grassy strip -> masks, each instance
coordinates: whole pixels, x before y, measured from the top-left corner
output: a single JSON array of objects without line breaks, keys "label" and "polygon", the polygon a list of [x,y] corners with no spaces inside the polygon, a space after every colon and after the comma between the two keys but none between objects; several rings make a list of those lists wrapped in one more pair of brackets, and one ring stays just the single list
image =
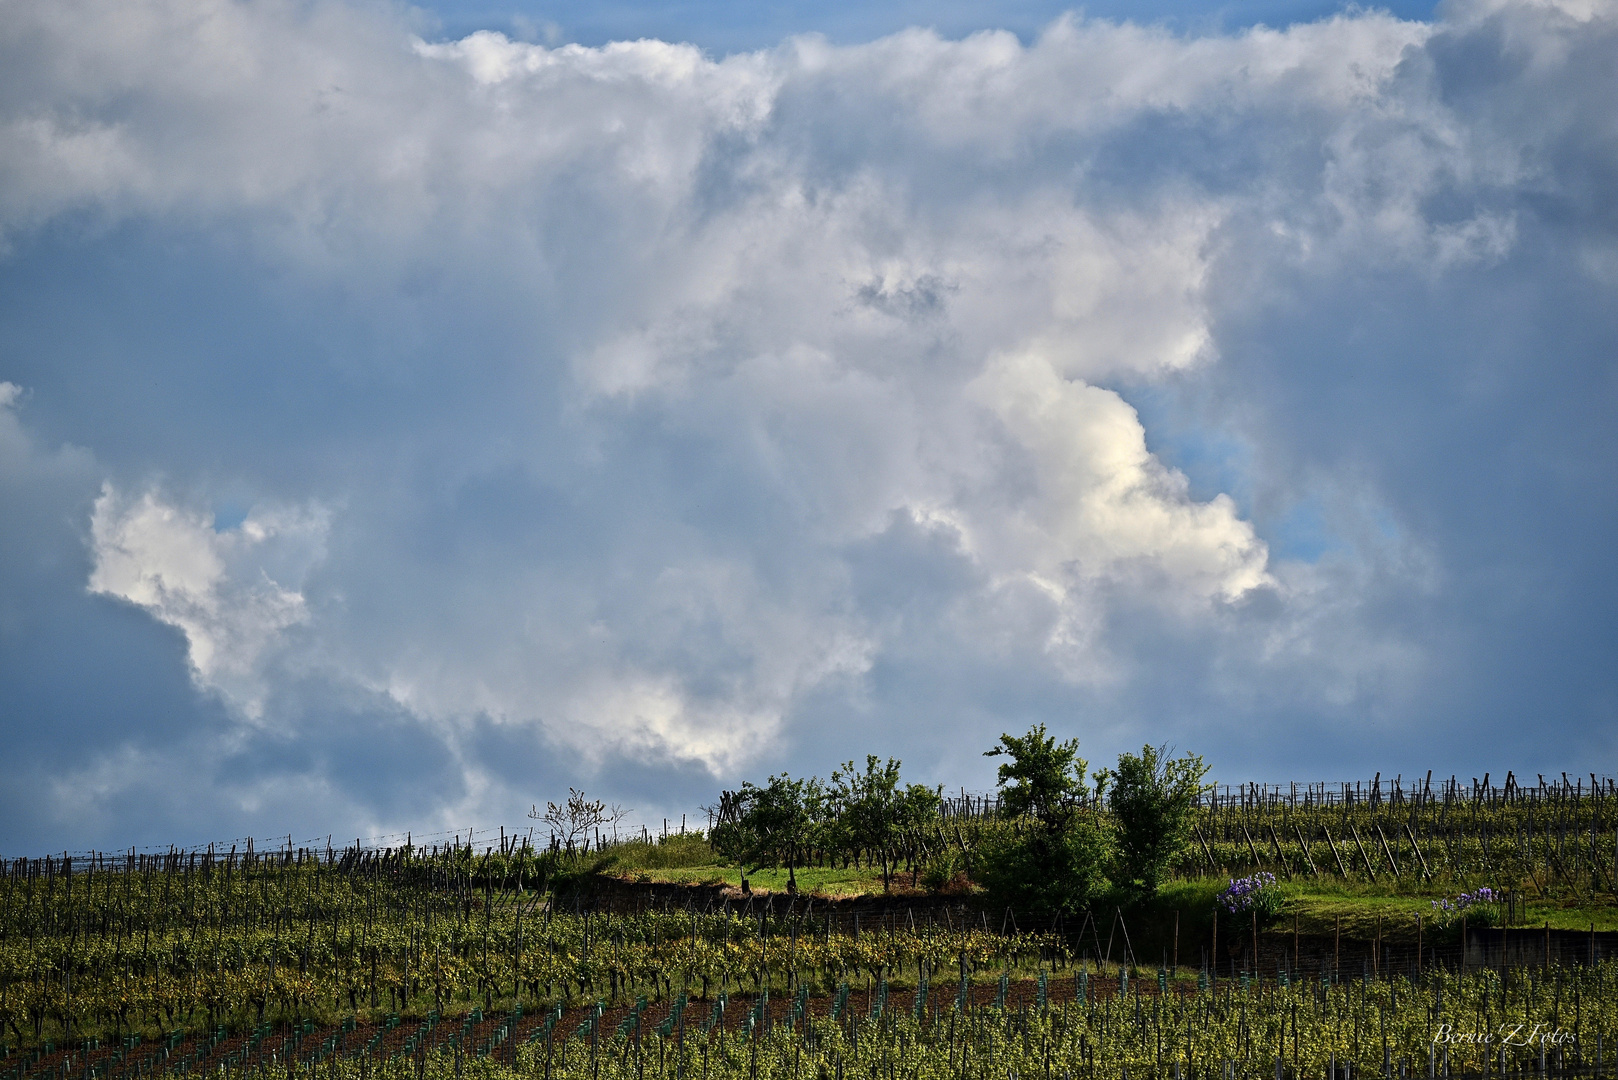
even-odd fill
[{"label": "grassy strip", "polygon": [[[1341,932],[1346,940],[1372,940],[1380,930],[1389,941],[1415,940],[1417,916],[1430,924],[1434,900],[1453,895],[1454,889],[1400,879],[1363,882],[1325,876],[1280,883],[1286,902],[1281,919],[1290,927],[1296,915],[1298,932],[1312,936]],[[625,881],[740,888],[744,875],[739,867],[724,864],[699,834],[685,834],[657,842],[620,844],[608,849],[614,859],[610,873]],[[1618,905],[1611,896],[1535,896],[1531,885],[1523,891],[1528,897],[1514,925],[1569,930],[1618,931]],[[1228,878],[1210,876],[1170,880],[1150,907],[1150,915],[1160,919],[1179,912],[1185,931],[1205,931],[1217,894],[1228,885]],[[810,867],[796,871],[801,893],[831,898],[882,897],[881,874],[872,868]],[[754,894],[786,893],[786,869],[764,868],[745,876]],[[889,897],[915,895],[908,875],[895,875]],[[1130,897],[1120,894],[1108,897],[1100,908],[1131,908]]]}]

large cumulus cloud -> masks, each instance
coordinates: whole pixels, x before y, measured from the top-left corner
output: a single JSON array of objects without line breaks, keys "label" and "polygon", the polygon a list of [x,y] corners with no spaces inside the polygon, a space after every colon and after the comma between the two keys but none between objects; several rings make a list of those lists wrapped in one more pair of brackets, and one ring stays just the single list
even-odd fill
[{"label": "large cumulus cloud", "polygon": [[[1599,550],[1611,533],[1614,253],[1613,6],[1465,2],[1428,25],[1372,12],[1206,38],[1069,17],[1028,45],[991,31],[953,42],[919,30],[844,48],[809,37],[721,60],[663,41],[544,48],[489,33],[429,43],[393,12],[333,3],[163,3],[8,5],[0,42],[0,416],[10,547],[66,560],[45,582],[7,560],[8,624],[57,619],[52,648],[98,671],[139,653],[166,719],[146,720],[115,681],[9,669],[0,692],[24,757],[54,780],[11,790],[12,844],[45,837],[140,838],[195,827],[346,832],[496,820],[570,779],[656,812],[768,768],[816,769],[867,750],[898,754],[937,780],[983,783],[978,753],[1003,728],[1045,719],[1101,753],[1166,737],[1207,752],[1227,775],[1484,763],[1468,736],[1539,763],[1610,745],[1613,576]],[[1562,721],[1536,742],[1519,734],[1527,702]]]}]

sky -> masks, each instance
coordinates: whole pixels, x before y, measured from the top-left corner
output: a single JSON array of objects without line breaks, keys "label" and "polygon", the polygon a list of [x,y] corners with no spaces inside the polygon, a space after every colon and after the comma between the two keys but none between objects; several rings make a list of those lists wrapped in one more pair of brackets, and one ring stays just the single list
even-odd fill
[{"label": "sky", "polygon": [[656,825],[777,772],[821,775],[866,753],[901,758],[907,780],[989,791],[997,736],[1043,723],[1099,767],[1146,744],[1201,754],[1221,783],[1613,772],[1618,724],[1618,1],[1465,0],[1390,9],[1251,0],[1063,8],[1045,3],[848,5],[444,0],[435,8],[352,0],[0,0],[0,853],[527,826],[526,811],[577,786]]}]

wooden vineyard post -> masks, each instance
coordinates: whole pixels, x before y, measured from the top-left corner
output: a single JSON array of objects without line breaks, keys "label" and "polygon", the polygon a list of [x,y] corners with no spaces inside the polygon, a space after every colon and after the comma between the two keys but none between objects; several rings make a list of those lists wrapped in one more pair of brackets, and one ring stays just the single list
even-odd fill
[{"label": "wooden vineyard post", "polygon": [[1290,869],[1282,853],[1273,823],[1268,826],[1269,834],[1274,852],[1287,880],[1291,880],[1292,876]]},{"label": "wooden vineyard post", "polygon": [[1218,970],[1217,941],[1218,919],[1218,907],[1216,903],[1213,914],[1211,954],[1211,980],[1216,983]]},{"label": "wooden vineyard post", "polygon": [[1209,865],[1210,873],[1217,873],[1217,867],[1213,858],[1210,847],[1201,832],[1199,827],[1194,826],[1194,832],[1203,849]]},{"label": "wooden vineyard post", "polygon": [[1334,974],[1340,970],[1340,944],[1341,916],[1339,913],[1335,918],[1334,941],[1334,953],[1333,968]]},{"label": "wooden vineyard post", "polygon": [[1418,940],[1417,959],[1417,967],[1418,973],[1421,969],[1422,965],[1423,927],[1423,921],[1422,917],[1418,912],[1417,917]]},{"label": "wooden vineyard post", "polygon": [[1305,840],[1298,825],[1294,821],[1293,828],[1299,842],[1304,859],[1310,871],[1311,875],[1318,877],[1319,872],[1314,863],[1311,855],[1309,851],[1309,845]]},{"label": "wooden vineyard post", "polygon": [[1254,869],[1256,871],[1262,868],[1262,861],[1257,851],[1254,843],[1245,823],[1242,823],[1240,827],[1247,842],[1254,861]]},{"label": "wooden vineyard post", "polygon": [[1416,854],[1422,873],[1424,880],[1430,880],[1431,875],[1413,831],[1407,822],[1405,828],[1408,837]]},{"label": "wooden vineyard post", "polygon": [[[1172,968],[1172,973],[1177,976],[1178,937],[1179,933],[1180,913],[1176,909],[1173,941]],[[1592,964],[1593,962],[1594,948],[1593,923],[1592,924]]]},{"label": "wooden vineyard post", "polygon": [[1299,945],[1299,914],[1295,910],[1294,917],[1294,939],[1293,968],[1297,969],[1301,968]]},{"label": "wooden vineyard post", "polygon": [[1259,958],[1256,911],[1256,906],[1251,912],[1252,950],[1253,948],[1252,968],[1255,980],[1258,978],[1259,968]]},{"label": "wooden vineyard post", "polygon": [[1330,847],[1339,870],[1340,874],[1346,882],[1349,876],[1340,854],[1338,850],[1334,839],[1330,836],[1329,829],[1323,824],[1322,829]]},{"label": "wooden vineyard post", "polygon": [[1391,851],[1391,848],[1379,823],[1376,823],[1375,828],[1386,858],[1396,880],[1401,876],[1398,866]]},{"label": "wooden vineyard post", "polygon": [[1376,874],[1371,862],[1361,840],[1356,827],[1350,822],[1350,830],[1371,880],[1374,883],[1376,879]]}]

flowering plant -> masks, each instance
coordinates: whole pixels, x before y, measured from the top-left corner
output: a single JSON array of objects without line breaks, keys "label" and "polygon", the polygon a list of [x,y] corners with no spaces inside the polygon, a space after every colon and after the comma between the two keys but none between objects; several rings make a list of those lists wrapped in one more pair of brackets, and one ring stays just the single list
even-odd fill
[{"label": "flowering plant", "polygon": [[1231,879],[1229,886],[1217,895],[1216,904],[1233,914],[1255,911],[1261,921],[1267,921],[1279,913],[1283,898],[1276,884],[1275,876],[1267,872],[1260,872],[1246,878]]},{"label": "flowering plant", "polygon": [[1443,898],[1432,901],[1434,926],[1443,927],[1458,926],[1464,917],[1470,925],[1478,927],[1492,926],[1499,923],[1501,914],[1500,907],[1503,898],[1499,892],[1486,886],[1469,893],[1462,892],[1452,899]]}]

